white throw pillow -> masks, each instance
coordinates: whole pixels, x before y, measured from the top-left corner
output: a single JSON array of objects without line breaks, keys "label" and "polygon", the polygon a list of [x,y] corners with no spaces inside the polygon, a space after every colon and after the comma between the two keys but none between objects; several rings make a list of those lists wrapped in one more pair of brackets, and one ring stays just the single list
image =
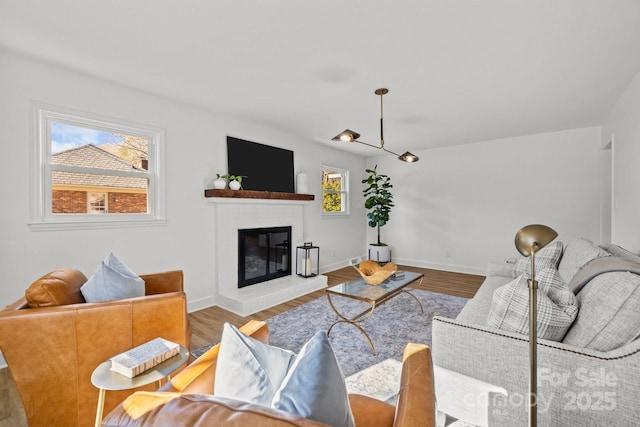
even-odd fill
[{"label": "white throw pillow", "polygon": [[119,299],[138,297],[145,295],[145,282],[111,252],[99,265],[96,271],[80,289],[82,294],[87,302],[98,302]]},{"label": "white throw pillow", "polygon": [[[544,269],[537,273],[536,278],[538,282],[537,303],[537,337],[557,341],[561,341],[577,316],[578,310],[577,300],[574,294],[563,281],[556,269],[550,267]],[[514,280],[498,288],[494,292],[487,322],[488,326],[512,332],[523,334],[529,334],[529,299],[528,276],[523,274]]]},{"label": "white throw pillow", "polygon": [[328,424],[335,427],[354,427],[355,423],[349,404],[345,380],[325,331],[319,331],[305,344],[298,355],[291,352],[268,345],[245,335],[232,325],[225,324],[217,362],[214,390],[215,396],[231,398],[270,407]]}]

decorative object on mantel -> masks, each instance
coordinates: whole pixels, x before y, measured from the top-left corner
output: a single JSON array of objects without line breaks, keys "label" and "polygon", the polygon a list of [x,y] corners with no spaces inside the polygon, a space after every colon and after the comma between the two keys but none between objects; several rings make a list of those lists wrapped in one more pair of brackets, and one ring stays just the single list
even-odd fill
[{"label": "decorative object on mantel", "polygon": [[259,191],[249,190],[210,189],[209,189],[204,189],[204,196],[207,198],[230,198],[253,199],[287,200],[300,201],[314,201],[315,196],[311,194],[300,194],[284,192]]},{"label": "decorative object on mantel", "polygon": [[391,209],[394,205],[392,200],[393,194],[389,191],[393,186],[390,181],[390,177],[386,175],[377,173],[377,165],[372,169],[365,169],[369,176],[361,182],[368,185],[363,191],[365,199],[365,208],[371,211],[367,213],[368,223],[369,227],[377,227],[377,243],[369,244],[369,258],[379,263],[391,261],[391,248],[380,240],[380,228],[384,226],[389,221]]},{"label": "decorative object on mantel", "polygon": [[302,246],[298,246],[296,252],[297,263],[296,270],[296,274],[302,277],[311,277],[319,275],[319,246],[313,246],[313,242],[305,242]]},{"label": "decorative object on mantel", "polygon": [[397,271],[397,265],[391,262],[385,264],[382,268],[377,262],[370,260],[365,260],[360,263],[359,267],[353,266],[360,274],[367,283],[371,285],[378,285],[386,280]]},{"label": "decorative object on mantel", "polygon": [[297,174],[296,181],[296,193],[300,194],[304,194],[308,193],[308,178],[307,174],[303,171],[301,171]]},{"label": "decorative object on mantel", "polygon": [[345,130],[341,133],[333,138],[331,140],[346,142],[354,142],[374,148],[383,150],[384,151],[397,156],[399,160],[410,163],[419,161],[419,157],[413,154],[408,151],[401,155],[398,154],[389,150],[384,147],[383,128],[383,96],[390,91],[386,88],[380,88],[375,90],[375,94],[380,96],[380,142],[379,146],[356,140],[361,136],[357,133],[348,129]]},{"label": "decorative object on mantel", "polygon": [[242,178],[244,177],[240,176],[230,175],[229,178],[229,188],[232,190],[240,190],[242,187]]},{"label": "decorative object on mantel", "polygon": [[215,189],[225,189],[227,186],[227,182],[226,175],[216,174],[217,178],[213,183],[213,185]]},{"label": "decorative object on mantel", "polygon": [[217,178],[213,183],[215,189],[225,189],[228,182],[229,189],[234,190],[240,190],[242,187],[242,182],[243,176],[237,175],[232,175],[224,174],[226,175],[216,174]]}]

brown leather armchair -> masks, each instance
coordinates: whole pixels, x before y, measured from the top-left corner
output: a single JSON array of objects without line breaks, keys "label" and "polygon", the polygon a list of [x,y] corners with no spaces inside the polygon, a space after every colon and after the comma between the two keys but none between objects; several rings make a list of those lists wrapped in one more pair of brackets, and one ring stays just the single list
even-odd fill
[{"label": "brown leather armchair", "polygon": [[[191,335],[187,314],[182,271],[173,271],[139,276],[145,281],[145,296],[97,303],[85,303],[79,290],[86,278],[81,272],[71,269],[61,269],[43,276],[27,290],[26,296],[0,311],[0,347],[20,395],[29,426],[91,426],[95,423],[98,389],[91,384],[91,374],[98,365],[112,356],[160,336],[188,347]],[[105,411],[110,411],[132,392],[127,390],[106,392]],[[154,390],[153,384],[140,390]]]},{"label": "brown leather armchair", "polygon": [[[219,345],[216,345],[175,376],[157,392],[136,392],[114,409],[103,421],[102,427],[167,426],[180,426],[201,427],[213,425],[238,426],[325,426],[324,424],[272,409],[248,403],[213,397],[214,378]],[[409,344],[405,347],[400,389],[396,406],[369,397],[352,394],[348,396],[357,427],[429,427],[435,425],[435,403],[432,365],[430,351],[426,345]],[[251,321],[242,327],[240,331],[268,343],[268,328],[265,322]]]}]

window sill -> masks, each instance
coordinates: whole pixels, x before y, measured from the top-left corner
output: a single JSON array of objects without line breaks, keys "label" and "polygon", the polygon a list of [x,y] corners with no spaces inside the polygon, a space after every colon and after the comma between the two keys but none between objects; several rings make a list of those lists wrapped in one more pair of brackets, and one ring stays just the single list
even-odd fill
[{"label": "window sill", "polygon": [[28,224],[31,231],[58,231],[67,230],[90,229],[108,229],[121,228],[144,227],[164,226],[168,222],[164,219],[141,219],[137,220],[126,220],[94,221],[86,221],[82,220],[72,221],[33,222]]}]

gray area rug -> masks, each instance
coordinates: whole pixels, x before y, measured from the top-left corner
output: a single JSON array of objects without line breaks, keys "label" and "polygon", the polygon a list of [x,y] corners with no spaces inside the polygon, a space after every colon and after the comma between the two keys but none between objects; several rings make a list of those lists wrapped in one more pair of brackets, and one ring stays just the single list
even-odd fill
[{"label": "gray area rug", "polygon": [[[368,342],[364,336],[355,326],[345,323],[337,324],[332,330],[329,338],[345,376],[349,376],[388,359],[402,360],[402,355],[405,345],[409,342],[423,343],[431,346],[431,321],[434,315],[455,318],[468,299],[418,289],[410,290],[421,302],[424,308],[424,314],[422,314],[416,301],[410,296],[402,293],[376,309],[373,315],[361,324],[373,341],[377,355],[372,355]],[[270,333],[270,344],[296,352],[319,330],[327,330],[338,318],[324,296],[275,316],[267,320]],[[371,305],[344,297],[334,296],[332,300],[340,312],[346,315],[355,315]],[[192,351],[193,357],[198,357],[216,343],[212,343]]]},{"label": "gray area rug", "polygon": [[[434,315],[455,318],[468,299],[422,290],[410,290],[420,300],[424,308],[423,315],[416,301],[410,296],[402,293],[377,308],[372,316],[360,324],[373,340],[377,355],[372,355],[368,342],[364,336],[355,326],[345,323],[337,324],[332,330],[329,338],[341,366],[346,377],[390,358],[401,361],[404,348],[409,341],[431,345],[431,322]],[[310,302],[268,319],[270,344],[296,352],[319,330],[327,330],[338,318],[324,296]],[[342,314],[356,314],[369,307],[369,304],[343,297],[332,296],[332,300]]]}]

